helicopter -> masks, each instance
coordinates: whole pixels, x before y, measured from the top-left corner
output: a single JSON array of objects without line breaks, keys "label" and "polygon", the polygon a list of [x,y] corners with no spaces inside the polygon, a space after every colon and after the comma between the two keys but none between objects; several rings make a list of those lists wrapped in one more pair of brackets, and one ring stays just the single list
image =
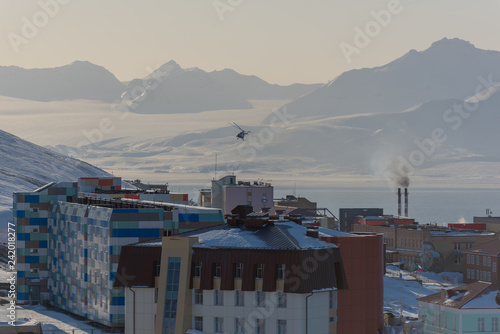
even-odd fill
[{"label": "helicopter", "polygon": [[233,123],[227,122],[231,125],[235,127],[241,131],[236,135],[237,139],[242,139],[244,141],[245,136],[251,132],[252,131],[246,131],[244,130],[234,122]]}]

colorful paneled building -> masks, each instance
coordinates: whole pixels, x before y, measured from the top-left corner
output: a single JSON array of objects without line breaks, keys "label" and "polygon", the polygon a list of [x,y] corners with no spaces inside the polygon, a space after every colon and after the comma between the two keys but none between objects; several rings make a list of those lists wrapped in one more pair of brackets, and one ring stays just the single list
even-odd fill
[{"label": "colorful paneled building", "polygon": [[[117,273],[118,262],[122,246],[145,241],[202,227],[217,225],[224,222],[221,210],[192,207],[176,203],[144,202],[139,200],[122,198],[110,199],[110,195],[117,193],[126,194],[118,184],[117,178],[99,179],[80,179],[78,183],[52,183],[31,193],[15,193],[14,198],[14,212],[18,238],[17,248],[20,255],[18,259],[18,303],[35,303],[47,301],[52,305],[110,327],[124,327],[124,292],[122,288],[113,288],[114,281],[122,279],[127,273]],[[78,187],[90,187],[82,190],[97,192],[92,198],[81,196],[88,193],[78,192]]]}]

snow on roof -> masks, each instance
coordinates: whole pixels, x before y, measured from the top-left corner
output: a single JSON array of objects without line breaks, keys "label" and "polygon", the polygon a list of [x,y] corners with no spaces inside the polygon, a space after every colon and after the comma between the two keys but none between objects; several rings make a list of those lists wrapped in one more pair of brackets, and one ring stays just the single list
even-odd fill
[{"label": "snow on roof", "polygon": [[481,293],[462,307],[464,309],[499,309],[500,307],[499,303],[497,301],[497,296],[500,292],[499,290],[493,289],[488,288]]},{"label": "snow on roof", "polygon": [[255,228],[245,227],[244,225],[232,226],[226,224],[183,233],[178,236],[198,237],[200,241],[193,246],[196,248],[212,248],[216,249],[221,248],[248,249],[282,249],[291,250],[310,249],[337,248],[334,244],[312,237],[306,235],[307,227],[291,222],[278,222],[261,228]]},{"label": "snow on roof", "polygon": [[475,232],[469,231],[471,232],[451,231],[430,231],[430,235],[433,236],[468,236],[487,235],[494,235],[494,233],[490,232]]}]

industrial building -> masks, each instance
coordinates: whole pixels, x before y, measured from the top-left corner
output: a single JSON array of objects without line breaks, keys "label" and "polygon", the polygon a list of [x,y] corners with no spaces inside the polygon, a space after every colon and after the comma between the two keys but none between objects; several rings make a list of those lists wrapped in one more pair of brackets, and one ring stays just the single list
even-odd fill
[{"label": "industrial building", "polygon": [[495,233],[485,232],[449,230],[445,228],[432,225],[419,225],[415,224],[407,225],[392,224],[382,225],[359,225],[354,224],[353,228],[355,232],[366,232],[379,233],[384,235],[384,241],[386,249],[386,263],[398,262],[402,262],[408,270],[415,270],[419,264],[424,270],[429,270],[462,271],[462,251],[480,244],[496,239]]}]

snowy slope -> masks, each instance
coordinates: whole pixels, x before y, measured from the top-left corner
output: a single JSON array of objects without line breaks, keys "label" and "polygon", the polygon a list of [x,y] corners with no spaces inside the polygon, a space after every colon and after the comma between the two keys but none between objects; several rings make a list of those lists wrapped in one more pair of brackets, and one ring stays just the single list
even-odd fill
[{"label": "snowy slope", "polygon": [[351,70],[342,74],[327,84],[311,93],[288,104],[287,108],[290,112],[303,116],[314,116],[319,117],[365,113],[398,112],[429,101],[455,98],[464,99],[475,94],[479,75],[487,78],[490,74],[496,81],[500,81],[500,52],[477,49],[469,42],[457,39],[449,39],[445,38],[432,44],[428,49],[420,52],[412,50],[400,58],[380,67]]},{"label": "snowy slope", "polygon": [[124,85],[117,80],[115,76],[104,68],[85,61],[76,61],[68,65],[54,68],[32,69],[26,69],[14,66],[0,66],[0,95],[32,100],[47,101],[84,99],[105,101],[110,102],[118,98],[124,89]]},{"label": "snowy slope", "polygon": [[12,193],[16,191],[30,191],[52,181],[74,181],[81,176],[110,175],[104,171],[82,161],[67,157],[31,143],[1,130],[0,132],[0,211],[8,211],[12,206]]}]

